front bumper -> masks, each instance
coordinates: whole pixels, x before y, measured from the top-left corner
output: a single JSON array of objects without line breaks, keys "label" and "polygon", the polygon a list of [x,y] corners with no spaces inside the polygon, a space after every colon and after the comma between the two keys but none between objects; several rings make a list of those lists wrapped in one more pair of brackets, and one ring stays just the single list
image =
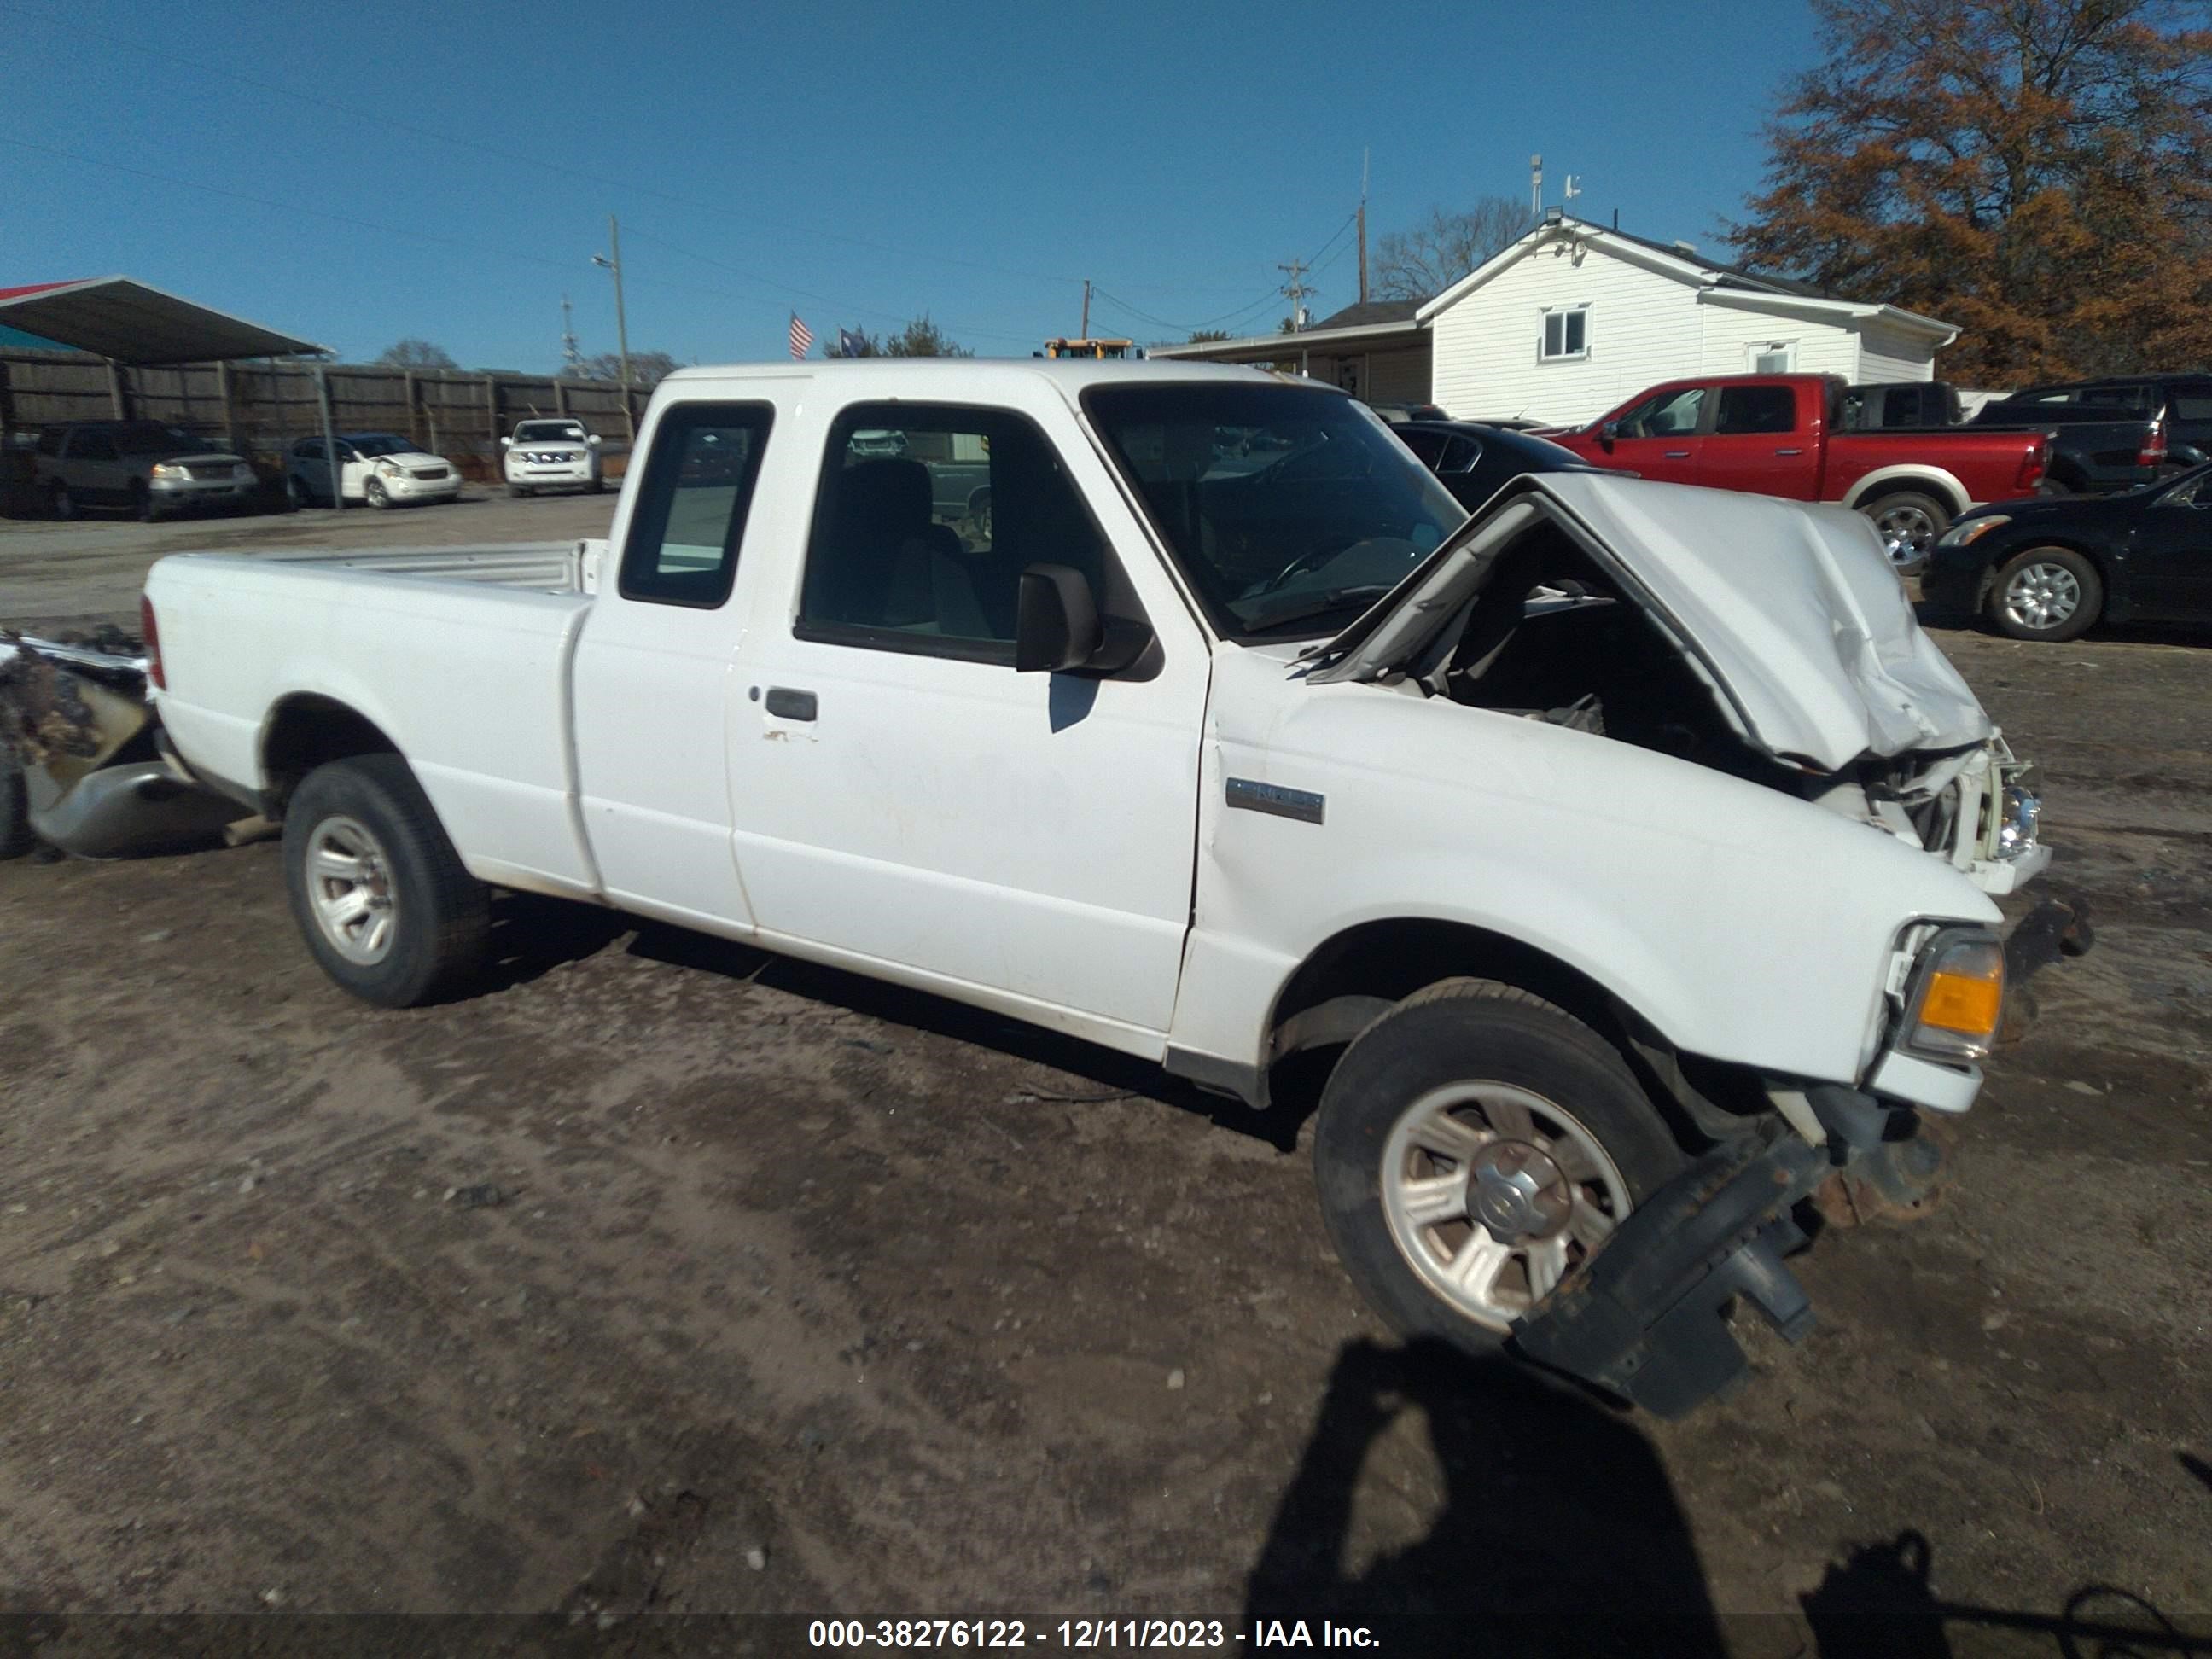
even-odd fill
[{"label": "front bumper", "polygon": [[1791,1216],[1795,1206],[1838,1171],[1855,1173],[1905,1196],[1932,1188],[1942,1158],[1933,1142],[1923,1139],[1914,1114],[1835,1085],[1806,1091],[1827,1139],[1814,1146],[1778,1118],[1765,1120],[1754,1132],[1710,1151],[1633,1212],[1583,1271],[1564,1285],[1535,1316],[1516,1324],[1511,1341],[1518,1352],[1540,1364],[1597,1385],[1662,1418],[1679,1418],[1748,1376],[1748,1362],[1723,1316],[1729,1304],[1741,1297],[1789,1341],[1800,1341],[1816,1323],[1809,1299],[1783,1258],[1808,1240]]},{"label": "front bumper", "polygon": [[149,500],[157,512],[170,514],[237,507],[254,501],[259,495],[258,479],[205,481],[154,479],[148,485]]},{"label": "front bumper", "polygon": [[445,479],[422,480],[409,477],[381,478],[389,498],[397,502],[411,503],[453,500],[460,493],[461,481],[458,474],[450,474]]}]

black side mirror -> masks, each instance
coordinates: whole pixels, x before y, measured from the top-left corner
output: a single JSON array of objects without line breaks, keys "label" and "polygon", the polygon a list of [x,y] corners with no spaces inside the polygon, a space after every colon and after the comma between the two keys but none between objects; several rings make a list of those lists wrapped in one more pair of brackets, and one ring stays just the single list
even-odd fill
[{"label": "black side mirror", "polygon": [[1608,420],[1600,425],[1597,434],[1600,444],[1609,452],[1620,437],[1619,422]]},{"label": "black side mirror", "polygon": [[1040,562],[1023,569],[1018,579],[1015,665],[1018,672],[1060,672],[1086,665],[1096,653],[1103,639],[1095,597],[1087,579],[1073,567]]}]

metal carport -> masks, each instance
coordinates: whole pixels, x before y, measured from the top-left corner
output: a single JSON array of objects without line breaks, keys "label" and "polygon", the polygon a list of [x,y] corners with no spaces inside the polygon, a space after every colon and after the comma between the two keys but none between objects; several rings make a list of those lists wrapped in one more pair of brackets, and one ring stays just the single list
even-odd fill
[{"label": "metal carport", "polygon": [[[329,357],[329,349],[189,301],[123,276],[115,276],[0,288],[0,325],[108,360],[112,406],[118,419],[127,411],[119,367],[158,367],[283,356]],[[317,368],[325,453],[331,456],[334,500],[339,499],[327,386]]]}]

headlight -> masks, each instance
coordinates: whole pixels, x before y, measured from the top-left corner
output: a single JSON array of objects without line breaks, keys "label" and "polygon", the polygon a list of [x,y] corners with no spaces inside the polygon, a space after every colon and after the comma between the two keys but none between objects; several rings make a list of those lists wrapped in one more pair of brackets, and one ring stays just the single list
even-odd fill
[{"label": "headlight", "polygon": [[233,470],[234,477],[240,481],[249,481],[255,476],[250,465],[241,463],[235,465]]},{"label": "headlight", "polygon": [[152,465],[150,476],[155,478],[183,479],[188,476],[186,468],[182,464],[158,463]]},{"label": "headlight", "polygon": [[2039,794],[2030,786],[2034,781],[2033,773],[2027,773],[2006,785],[2002,789],[1996,851],[1999,858],[2017,858],[2038,845],[2042,805]]},{"label": "headlight", "polygon": [[1954,525],[1940,538],[1937,545],[1949,547],[1963,547],[1970,544],[1987,532],[2011,522],[2010,515],[1991,514],[1985,516],[1966,520]]},{"label": "headlight", "polygon": [[386,459],[377,462],[377,471],[380,475],[387,477],[398,477],[403,470],[392,461]]},{"label": "headlight", "polygon": [[1954,1062],[1978,1060],[1990,1052],[2002,1015],[2005,965],[2002,947],[1993,936],[1979,931],[1949,930],[1938,934],[1923,952],[1914,977],[1906,1008],[1903,1047],[1923,1057]]}]

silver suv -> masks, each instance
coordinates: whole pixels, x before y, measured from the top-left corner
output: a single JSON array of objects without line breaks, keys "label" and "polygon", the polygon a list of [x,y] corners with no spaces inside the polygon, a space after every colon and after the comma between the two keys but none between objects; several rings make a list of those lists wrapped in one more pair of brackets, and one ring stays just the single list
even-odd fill
[{"label": "silver suv", "polygon": [[121,509],[146,522],[190,510],[248,506],[258,498],[260,484],[250,464],[224,446],[176,428],[146,421],[70,422],[46,428],[40,433],[35,464],[35,486],[40,501],[52,517],[74,520],[88,508]]}]

